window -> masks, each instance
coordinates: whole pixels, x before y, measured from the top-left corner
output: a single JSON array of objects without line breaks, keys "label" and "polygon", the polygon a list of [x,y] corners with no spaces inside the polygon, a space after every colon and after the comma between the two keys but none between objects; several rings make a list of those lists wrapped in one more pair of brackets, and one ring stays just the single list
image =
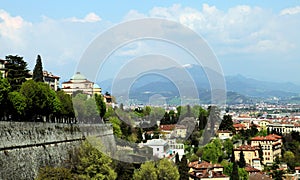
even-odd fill
[{"label": "window", "polygon": [[159,148],[157,148],[157,151],[159,151]]}]

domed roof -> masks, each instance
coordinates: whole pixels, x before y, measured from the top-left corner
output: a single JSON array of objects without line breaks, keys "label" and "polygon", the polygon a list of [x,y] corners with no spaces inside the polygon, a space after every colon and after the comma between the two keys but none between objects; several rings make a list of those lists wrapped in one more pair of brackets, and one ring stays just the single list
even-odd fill
[{"label": "domed roof", "polygon": [[94,84],[93,87],[95,89],[100,89],[100,86],[96,84]]},{"label": "domed roof", "polygon": [[81,72],[78,72],[74,75],[73,75],[71,79],[74,80],[87,80],[87,78],[83,75],[79,73]]}]

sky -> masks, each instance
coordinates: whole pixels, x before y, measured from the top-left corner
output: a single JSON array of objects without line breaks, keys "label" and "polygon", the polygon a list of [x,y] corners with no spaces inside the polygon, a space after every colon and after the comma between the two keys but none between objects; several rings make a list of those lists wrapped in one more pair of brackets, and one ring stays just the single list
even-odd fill
[{"label": "sky", "polygon": [[[264,1],[260,0],[242,1],[231,0],[225,1],[170,1],[166,0],[162,1],[155,0],[151,1],[98,1],[94,0],[78,1],[65,0],[61,2],[46,0],[35,1],[31,0],[23,1],[12,0],[8,1],[0,0],[0,58],[4,59],[6,55],[18,55],[24,57],[31,71],[34,67],[37,55],[41,55],[44,69],[56,75],[61,76],[61,82],[66,81],[76,72],[79,63],[85,51],[96,38],[107,30],[121,23],[135,19],[147,18],[151,17],[175,21],[191,29],[197,33],[204,39],[215,54],[225,75],[235,75],[240,74],[250,78],[261,80],[277,82],[292,82],[300,85],[300,32],[300,0],[288,1]],[[110,58],[112,63],[106,62],[105,71],[99,74],[101,81],[110,78],[113,71],[118,71],[119,60],[123,62],[122,66],[130,59],[147,54],[170,52],[175,57],[183,59],[182,64],[189,64],[189,57],[175,47],[161,42],[157,42],[153,41],[137,41],[119,48]]]}]

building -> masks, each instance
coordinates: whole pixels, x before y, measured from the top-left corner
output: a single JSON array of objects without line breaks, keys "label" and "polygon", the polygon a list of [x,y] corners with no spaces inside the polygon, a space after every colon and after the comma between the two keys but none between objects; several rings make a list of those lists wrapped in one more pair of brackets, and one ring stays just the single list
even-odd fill
[{"label": "building", "polygon": [[258,146],[242,145],[234,149],[235,160],[239,161],[240,157],[240,153],[242,150],[244,155],[245,161],[246,163],[250,165],[250,167],[252,167],[259,170],[263,170],[262,169],[259,156],[259,148]]},{"label": "building", "polygon": [[222,165],[218,164],[212,164],[208,162],[199,160],[199,161],[190,162],[188,163],[188,167],[190,168],[189,172],[190,178],[188,179],[192,179],[211,180],[227,180],[231,179],[227,176],[223,174],[224,168]]},{"label": "building", "polygon": [[71,95],[77,91],[81,91],[83,93],[91,96],[95,94],[101,94],[101,89],[99,86],[95,86],[94,82],[87,80],[87,78],[79,72],[78,72],[74,75],[73,75],[69,81],[65,82],[62,83],[62,90]]},{"label": "building", "polygon": [[239,124],[233,124],[234,129],[235,127],[236,132],[240,132],[242,130],[247,130],[247,126],[246,128],[245,124],[237,123]]},{"label": "building", "polygon": [[223,140],[228,139],[232,139],[232,132],[228,130],[218,130],[217,133],[219,139]]},{"label": "building", "polygon": [[153,149],[153,157],[162,158],[164,158],[168,156],[168,153],[170,153],[169,148],[168,142],[162,139],[151,139],[153,140],[149,140],[145,143],[141,145],[146,146],[147,146]]},{"label": "building", "polygon": [[0,73],[1,77],[4,77],[2,78],[6,77],[6,70],[5,66],[6,62],[5,60],[0,59]]},{"label": "building", "polygon": [[252,138],[251,141],[251,146],[257,146],[261,145],[263,152],[263,163],[267,165],[271,165],[275,160],[276,157],[281,157],[281,149],[283,145],[282,140],[282,136],[280,136],[275,134],[271,134],[269,135],[264,137],[262,136],[257,136]]},{"label": "building", "polygon": [[270,132],[274,131],[280,133],[285,134],[292,133],[290,132],[295,131],[300,132],[300,128],[297,128],[300,126],[290,123],[271,123],[267,125],[267,129],[268,127]]},{"label": "building", "polygon": [[176,138],[185,138],[187,134],[187,127],[184,125],[177,125],[176,123],[175,128],[173,132],[173,136]]},{"label": "building", "polygon": [[43,71],[43,76],[44,82],[48,84],[50,87],[51,88],[56,91],[58,90],[59,86],[59,81],[60,77],[58,76],[53,75],[50,71],[49,74],[47,71]]}]

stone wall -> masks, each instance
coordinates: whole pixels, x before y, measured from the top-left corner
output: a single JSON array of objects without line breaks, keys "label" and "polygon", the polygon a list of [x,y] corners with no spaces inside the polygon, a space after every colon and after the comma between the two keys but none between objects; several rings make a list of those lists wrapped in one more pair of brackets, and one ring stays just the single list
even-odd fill
[{"label": "stone wall", "polygon": [[39,169],[47,165],[56,166],[63,165],[69,154],[74,148],[79,146],[82,140],[83,140],[88,136],[98,136],[107,149],[115,149],[115,144],[112,127],[108,124],[88,125],[64,124],[46,123],[21,122],[0,122],[0,179],[35,179]]}]

